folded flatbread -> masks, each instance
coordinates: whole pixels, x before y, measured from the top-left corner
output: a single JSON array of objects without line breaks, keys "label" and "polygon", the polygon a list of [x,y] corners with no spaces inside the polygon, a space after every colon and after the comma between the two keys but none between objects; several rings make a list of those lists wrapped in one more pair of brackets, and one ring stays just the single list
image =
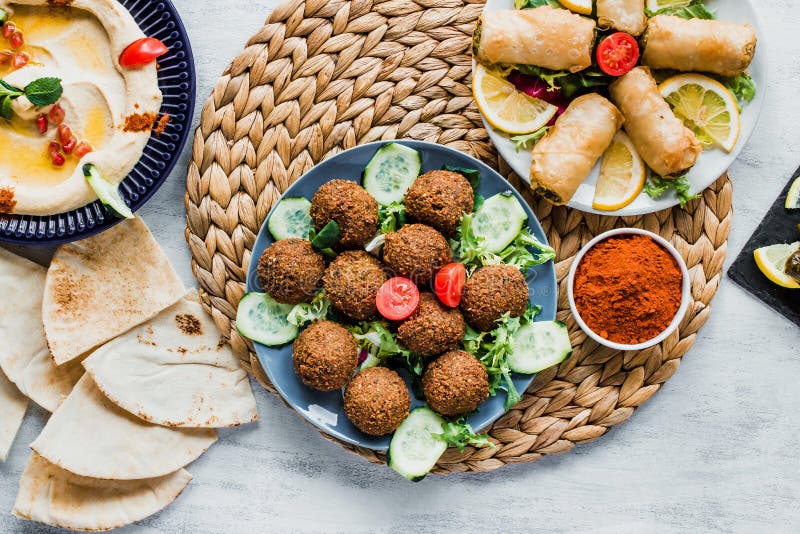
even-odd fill
[{"label": "folded flatbread", "polygon": [[173,472],[195,460],[217,440],[214,429],[173,429],[148,423],[119,408],[106,398],[87,373],[79,381],[72,392],[51,417],[39,436],[31,445],[32,449],[51,463],[78,475],[103,479],[127,480],[160,477]]},{"label": "folded flatbread", "polygon": [[170,427],[230,427],[254,421],[258,416],[255,401],[247,375],[229,346],[222,342],[215,324],[202,308],[196,290],[191,290],[184,299],[159,314],[156,318],[141,325],[101,347],[84,362],[84,366],[104,395],[120,407],[146,421]]},{"label": "folded flatbread", "polygon": [[169,261],[143,222],[137,218],[125,221],[99,235],[80,241],[61,246],[55,254],[47,273],[43,305],[43,319],[47,341],[55,362],[60,365],[72,360],[151,318],[183,296],[185,289]]},{"label": "folded flatbread", "polygon": [[0,461],[5,461],[24,417],[28,405],[28,401],[6,377],[1,371],[0,373]]},{"label": "folded flatbread", "polygon": [[51,413],[70,391],[83,373],[79,358],[62,366],[56,366],[47,348],[42,322],[42,301],[47,270],[41,266],[4,249],[0,248],[0,295],[4,295],[0,302],[0,352],[0,368],[22,393]]},{"label": "folded flatbread", "polygon": [[19,483],[19,489],[13,511],[17,517],[71,530],[98,531],[114,529],[143,519],[163,509],[177,498],[192,478],[184,468],[162,477],[131,481],[100,480],[77,476],[54,465],[38,455],[33,453]]}]

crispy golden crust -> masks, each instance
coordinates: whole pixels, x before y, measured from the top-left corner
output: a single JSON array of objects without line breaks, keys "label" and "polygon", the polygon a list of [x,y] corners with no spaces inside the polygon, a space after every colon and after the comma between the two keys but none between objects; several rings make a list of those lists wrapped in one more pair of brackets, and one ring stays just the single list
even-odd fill
[{"label": "crispy golden crust", "polygon": [[419,224],[409,224],[402,227],[399,231],[386,234],[383,255],[383,259],[393,274],[409,278],[420,286],[424,286],[430,282],[436,270],[451,261],[452,255],[450,247],[445,237],[440,233],[430,226]]},{"label": "crispy golden crust", "polygon": [[407,387],[402,379],[395,371],[382,367],[372,367],[359,372],[347,386],[344,396],[344,403],[345,413],[352,423],[363,432],[372,435],[383,435],[393,432],[408,415],[410,406],[410,397]]},{"label": "crispy golden crust", "polygon": [[335,179],[324,184],[318,189],[313,198],[310,213],[317,230],[321,229],[332,220],[336,221],[340,229],[340,243],[343,248],[363,248],[365,244],[376,235],[378,227],[378,203],[363,187],[351,181]]},{"label": "crispy golden crust", "polygon": [[386,275],[380,262],[365,251],[345,251],[338,255],[325,272],[323,279],[323,284],[329,298],[335,308],[353,319],[364,320],[377,316],[376,298],[378,290],[387,279]]},{"label": "crispy golden crust", "polygon": [[428,356],[436,355],[455,348],[464,336],[465,332],[465,323],[462,315],[458,309],[448,308],[441,304],[433,293],[425,292],[420,295],[420,302],[416,311],[398,327],[397,338],[404,346],[413,351]]},{"label": "crispy golden crust", "polygon": [[462,174],[444,170],[435,170],[421,175],[408,190],[404,202],[409,218],[415,221],[431,226],[449,237],[454,237],[463,214],[472,212],[474,208],[474,192],[470,183]]},{"label": "crispy golden crust", "polygon": [[310,242],[296,238],[289,238],[277,241],[265,250],[260,259],[257,270],[259,280],[266,293],[279,302],[289,304],[294,304],[311,301],[315,293],[319,289],[325,268],[324,258],[312,248]]},{"label": "crispy golden crust", "polygon": [[517,268],[509,265],[491,265],[480,268],[467,280],[461,302],[461,309],[468,323],[475,328],[481,331],[487,331],[493,329],[497,320],[507,312],[513,317],[518,317],[523,315],[528,305],[529,294],[525,278]]},{"label": "crispy golden crust", "polygon": [[331,391],[342,388],[352,376],[358,363],[358,347],[352,335],[342,326],[337,323],[329,321],[320,321],[311,325],[302,332],[294,343],[293,352],[293,362],[295,371],[305,385],[321,391]]},{"label": "crispy golden crust", "polygon": [[433,410],[443,415],[453,417],[470,413],[476,410],[479,404],[486,400],[489,395],[488,373],[477,359],[465,351],[453,350],[442,355],[428,366],[423,376],[423,389],[428,403]]}]

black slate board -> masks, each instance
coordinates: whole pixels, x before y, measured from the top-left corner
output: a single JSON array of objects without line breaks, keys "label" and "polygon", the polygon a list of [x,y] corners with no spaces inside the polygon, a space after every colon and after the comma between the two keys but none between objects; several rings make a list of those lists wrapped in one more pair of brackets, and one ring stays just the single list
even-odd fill
[{"label": "black slate board", "polygon": [[728,271],[729,277],[765,303],[800,326],[800,289],[791,289],[783,288],[769,281],[759,270],[753,257],[753,252],[756,248],[782,242],[789,243],[800,241],[800,231],[797,226],[800,222],[800,210],[785,210],[784,205],[789,188],[794,180],[800,175],[800,169],[798,169],[768,212]]}]

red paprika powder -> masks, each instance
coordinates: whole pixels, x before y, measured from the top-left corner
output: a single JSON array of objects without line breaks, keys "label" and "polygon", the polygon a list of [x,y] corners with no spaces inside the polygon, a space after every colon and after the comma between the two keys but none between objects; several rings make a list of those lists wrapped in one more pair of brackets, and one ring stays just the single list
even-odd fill
[{"label": "red paprika powder", "polygon": [[671,324],[681,304],[682,288],[682,272],[674,257],[658,243],[646,235],[632,234],[611,237],[598,243],[585,253],[577,267],[573,284],[573,295],[576,308],[582,319],[591,330],[605,339],[622,344],[636,344],[645,342],[657,336]]}]

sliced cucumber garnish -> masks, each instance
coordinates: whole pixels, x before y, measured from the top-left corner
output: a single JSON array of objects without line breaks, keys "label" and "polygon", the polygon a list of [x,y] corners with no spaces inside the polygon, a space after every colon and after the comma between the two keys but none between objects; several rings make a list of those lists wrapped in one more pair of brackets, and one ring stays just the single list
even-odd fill
[{"label": "sliced cucumber garnish", "polygon": [[487,252],[498,253],[511,244],[520,232],[527,219],[527,214],[514,195],[510,193],[499,193],[487,199],[474,215],[472,226],[473,234],[478,238],[483,238]]},{"label": "sliced cucumber garnish", "polygon": [[240,300],[237,311],[236,324],[237,330],[244,336],[263,345],[272,346],[281,345],[289,342],[296,338],[299,332],[298,328],[287,320],[288,315],[294,307],[293,305],[279,303],[265,293],[252,292],[247,294]]},{"label": "sliced cucumber garnish", "polygon": [[390,443],[389,452],[389,464],[392,469],[410,480],[418,480],[425,476],[434,466],[438,460],[448,447],[447,443],[435,436],[443,433],[445,420],[427,407],[420,407],[411,411],[409,415],[396,430]]},{"label": "sliced cucumber garnish", "polygon": [[82,170],[85,178],[87,182],[93,190],[101,202],[107,206],[122,218],[133,219],[134,215],[120,195],[118,190],[118,186],[112,184],[104,179],[94,164],[84,164]]},{"label": "sliced cucumber garnish", "polygon": [[280,201],[271,214],[268,225],[269,230],[275,240],[279,240],[293,237],[295,238],[308,239],[310,230],[312,226],[312,220],[310,214],[311,203],[308,199],[301,197],[287,197]]},{"label": "sliced cucumber garnish", "polygon": [[544,370],[565,360],[573,352],[567,328],[563,322],[557,321],[542,321],[530,323],[519,328],[514,335],[511,341],[511,352],[508,356],[507,361],[512,371],[520,373],[531,374]]},{"label": "sliced cucumber garnish", "polygon": [[394,202],[401,202],[405,196],[406,192],[419,175],[421,167],[421,158],[419,152],[406,146],[396,143],[389,143],[380,148],[368,163],[364,171],[363,186],[381,205],[388,205]]}]

